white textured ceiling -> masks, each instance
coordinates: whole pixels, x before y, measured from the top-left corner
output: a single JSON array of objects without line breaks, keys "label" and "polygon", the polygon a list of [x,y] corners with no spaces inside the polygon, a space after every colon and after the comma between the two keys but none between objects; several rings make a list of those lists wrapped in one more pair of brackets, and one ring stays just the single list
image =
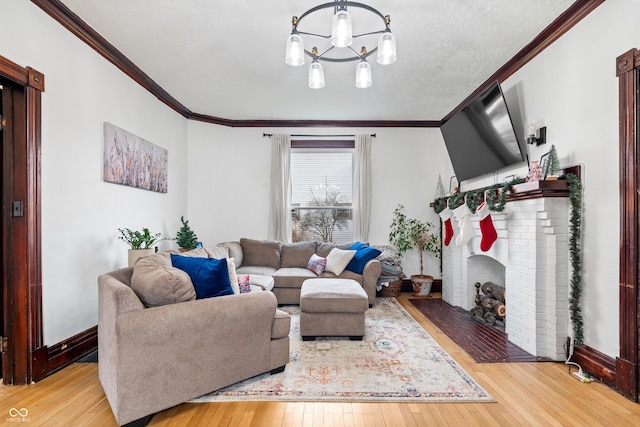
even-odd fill
[{"label": "white textured ceiling", "polygon": [[169,93],[194,113],[237,120],[440,120],[454,108],[572,4],[574,0],[360,0],[392,18],[391,28],[397,39],[397,62],[388,66],[379,65],[372,56],[373,87],[366,89],[354,87],[355,63],[324,64],[326,87],[317,91],[307,87],[307,66],[291,67],[284,63],[285,41],[291,30],[291,18],[321,3],[315,0],[250,1],[242,0],[61,0],[64,4],[105,38]]}]

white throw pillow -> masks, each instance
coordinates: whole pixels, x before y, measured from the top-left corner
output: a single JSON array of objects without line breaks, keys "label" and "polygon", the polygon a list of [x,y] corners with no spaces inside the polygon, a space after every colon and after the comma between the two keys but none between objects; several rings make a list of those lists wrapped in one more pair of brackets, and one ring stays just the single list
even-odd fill
[{"label": "white throw pillow", "polygon": [[327,257],[327,262],[325,270],[334,274],[338,276],[344,271],[346,267],[354,256],[357,251],[355,250],[344,250],[336,248],[333,248],[330,252]]},{"label": "white throw pillow", "polygon": [[240,291],[238,278],[235,265],[235,261],[234,258],[226,258],[229,275],[231,286],[234,292],[234,294],[240,294]]}]

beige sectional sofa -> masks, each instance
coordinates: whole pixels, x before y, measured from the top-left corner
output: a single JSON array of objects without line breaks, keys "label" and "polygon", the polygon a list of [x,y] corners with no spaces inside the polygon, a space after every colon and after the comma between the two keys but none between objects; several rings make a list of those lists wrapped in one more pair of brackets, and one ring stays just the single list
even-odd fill
[{"label": "beige sectional sofa", "polygon": [[[166,263],[167,256],[157,254],[138,261],[135,267],[120,269],[98,277],[99,304],[98,344],[99,348],[99,378],[118,424],[122,425],[145,418],[157,412],[218,389],[266,372],[281,372],[289,360],[290,315],[277,309],[277,300],[272,292],[255,292],[222,296],[196,300],[193,289],[180,288],[181,273],[172,270]],[[134,268],[142,269],[143,261],[154,260],[159,263],[156,269],[149,268],[144,282],[155,282],[157,288],[165,286],[174,294],[159,303],[159,292],[147,293],[147,305],[132,288],[132,280],[135,288]],[[169,274],[168,280],[157,277]]]},{"label": "beige sectional sofa", "polygon": [[285,243],[269,240],[256,240],[243,238],[239,241],[222,243],[218,245],[227,249],[230,257],[234,257],[237,274],[255,274],[272,276],[275,282],[272,292],[276,295],[279,305],[300,304],[300,289],[304,280],[312,278],[338,278],[355,280],[363,287],[367,294],[370,307],[375,301],[376,285],[382,269],[380,262],[375,259],[370,260],[365,264],[361,274],[346,269],[338,275],[327,271],[318,275],[307,268],[310,259],[313,254],[326,258],[334,248],[349,250],[353,243],[341,244],[308,241],[293,243]]}]

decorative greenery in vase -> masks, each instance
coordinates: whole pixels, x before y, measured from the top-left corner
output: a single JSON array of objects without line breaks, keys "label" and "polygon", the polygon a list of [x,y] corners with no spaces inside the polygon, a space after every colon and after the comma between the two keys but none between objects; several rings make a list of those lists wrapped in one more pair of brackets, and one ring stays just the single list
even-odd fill
[{"label": "decorative greenery in vase", "polygon": [[151,234],[148,228],[143,228],[142,231],[133,231],[127,228],[119,228],[120,236],[117,238],[125,242],[134,250],[145,249],[149,249],[157,242],[161,239],[161,233]]},{"label": "decorative greenery in vase", "polygon": [[176,241],[179,247],[187,250],[191,250],[196,248],[198,243],[196,234],[192,230],[188,224],[188,221],[185,221],[183,217],[181,217],[182,226],[176,235]]},{"label": "decorative greenery in vase", "polygon": [[423,252],[429,252],[439,259],[441,252],[441,243],[438,234],[430,232],[436,227],[429,222],[423,222],[417,219],[407,217],[404,210],[406,208],[400,204],[394,211],[394,215],[392,223],[390,227],[389,240],[396,250],[400,257],[409,250],[413,248],[418,249],[420,260],[420,275],[424,276],[423,261]]}]

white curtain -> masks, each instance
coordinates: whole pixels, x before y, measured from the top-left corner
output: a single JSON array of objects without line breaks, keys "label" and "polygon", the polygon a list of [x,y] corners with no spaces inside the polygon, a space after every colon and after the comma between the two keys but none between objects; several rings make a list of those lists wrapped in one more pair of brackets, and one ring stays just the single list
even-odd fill
[{"label": "white curtain", "polygon": [[290,160],[291,143],[289,135],[281,134],[274,134],[271,139],[271,172],[269,226],[268,231],[268,239],[284,242],[291,242],[291,217],[290,213],[291,199]]},{"label": "white curtain", "polygon": [[354,168],[353,191],[354,227],[354,239],[364,242],[368,242],[368,238],[370,221],[371,199],[371,176],[370,157],[371,135],[366,135],[358,134],[355,140],[355,163]]}]

